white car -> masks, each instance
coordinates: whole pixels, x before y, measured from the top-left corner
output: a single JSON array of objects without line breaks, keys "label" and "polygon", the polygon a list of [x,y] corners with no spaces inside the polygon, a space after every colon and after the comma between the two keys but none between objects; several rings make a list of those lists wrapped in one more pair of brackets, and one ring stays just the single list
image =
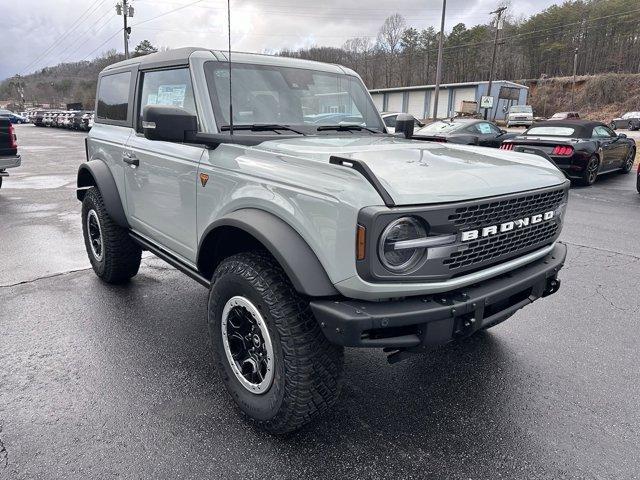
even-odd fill
[{"label": "white car", "polygon": [[528,105],[514,105],[509,108],[507,116],[507,127],[517,126],[521,126],[530,127],[533,123],[534,119],[532,106]]},{"label": "white car", "polygon": [[[397,117],[401,112],[382,112],[381,116],[385,125],[387,132],[392,134],[395,133],[395,129]],[[414,123],[414,127],[416,130],[425,126],[425,124],[414,118],[415,122]]]}]

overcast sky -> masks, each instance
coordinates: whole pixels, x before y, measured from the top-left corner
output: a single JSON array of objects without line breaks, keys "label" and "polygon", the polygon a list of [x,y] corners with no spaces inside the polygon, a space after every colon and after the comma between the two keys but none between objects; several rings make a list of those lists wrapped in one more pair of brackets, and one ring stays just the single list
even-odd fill
[{"label": "overcast sky", "polygon": [[[367,36],[374,40],[379,27],[387,16],[397,12],[405,16],[408,25],[420,28],[439,25],[442,0],[232,0],[232,46],[234,50],[261,52],[315,45],[341,46],[350,37]],[[122,16],[116,16],[113,0],[7,0],[1,2],[0,29],[5,43],[0,50],[0,80],[17,73],[24,74],[65,61],[90,59],[111,48],[123,51]],[[226,0],[132,0],[135,11],[132,23],[131,49],[143,39],[149,39],[154,45],[171,47],[201,46],[219,49],[226,49]],[[486,22],[499,0],[448,0],[446,30],[461,22],[470,25]],[[530,15],[560,1],[544,0],[514,0],[509,14],[516,16]]]}]

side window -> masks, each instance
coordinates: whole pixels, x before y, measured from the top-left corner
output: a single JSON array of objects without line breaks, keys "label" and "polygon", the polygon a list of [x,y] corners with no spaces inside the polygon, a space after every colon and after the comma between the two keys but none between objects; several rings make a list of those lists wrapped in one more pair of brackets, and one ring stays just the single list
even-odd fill
[{"label": "side window", "polygon": [[602,138],[607,138],[616,136],[614,132],[609,129],[608,127],[602,126],[596,126],[593,130],[593,137]]},{"label": "side window", "polygon": [[492,125],[488,123],[483,122],[476,125],[477,128],[480,133],[484,135],[489,134],[497,134],[498,130]]},{"label": "side window", "polygon": [[126,121],[128,114],[128,106],[131,76],[131,72],[124,72],[115,74],[103,76],[100,80],[98,91],[97,118],[114,121]]},{"label": "side window", "polygon": [[385,117],[384,120],[385,125],[388,127],[394,128],[396,126],[396,122],[397,116],[394,115],[394,116]]},{"label": "side window", "polygon": [[144,107],[148,105],[165,105],[183,108],[193,115],[197,115],[195,103],[194,95],[188,68],[180,68],[168,70],[150,71],[142,73],[142,88],[139,103],[139,116],[137,124],[137,130],[141,132],[141,124]]}]

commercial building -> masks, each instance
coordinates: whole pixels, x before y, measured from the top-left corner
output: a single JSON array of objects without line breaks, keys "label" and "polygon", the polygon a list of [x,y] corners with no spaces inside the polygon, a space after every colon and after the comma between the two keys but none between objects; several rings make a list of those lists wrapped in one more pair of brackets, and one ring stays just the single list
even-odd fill
[{"label": "commercial building", "polygon": [[[424,85],[423,86],[401,87],[370,90],[375,104],[379,111],[400,112],[409,113],[420,119],[431,118],[434,110],[434,85]],[[454,116],[456,111],[461,111],[462,101],[475,101],[480,105],[481,97],[487,95],[488,82],[467,82],[465,83],[443,84],[440,88],[437,111],[437,118],[444,118]],[[528,93],[528,87],[510,81],[500,80],[493,82],[491,94],[494,98],[494,105],[489,118],[499,120],[506,118],[502,107],[514,105],[527,105]],[[498,98],[503,86],[515,93],[513,100]]]}]

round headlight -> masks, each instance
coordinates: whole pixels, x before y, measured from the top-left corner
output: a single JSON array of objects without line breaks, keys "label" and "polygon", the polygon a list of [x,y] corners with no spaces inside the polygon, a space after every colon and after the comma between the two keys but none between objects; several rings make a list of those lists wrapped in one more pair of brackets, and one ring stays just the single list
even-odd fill
[{"label": "round headlight", "polygon": [[408,271],[415,267],[422,259],[426,250],[424,247],[413,248],[408,244],[404,244],[398,243],[419,239],[426,237],[426,230],[422,221],[414,217],[402,217],[390,223],[383,232],[380,238],[378,251],[380,260],[386,268],[395,273],[403,273]]}]

